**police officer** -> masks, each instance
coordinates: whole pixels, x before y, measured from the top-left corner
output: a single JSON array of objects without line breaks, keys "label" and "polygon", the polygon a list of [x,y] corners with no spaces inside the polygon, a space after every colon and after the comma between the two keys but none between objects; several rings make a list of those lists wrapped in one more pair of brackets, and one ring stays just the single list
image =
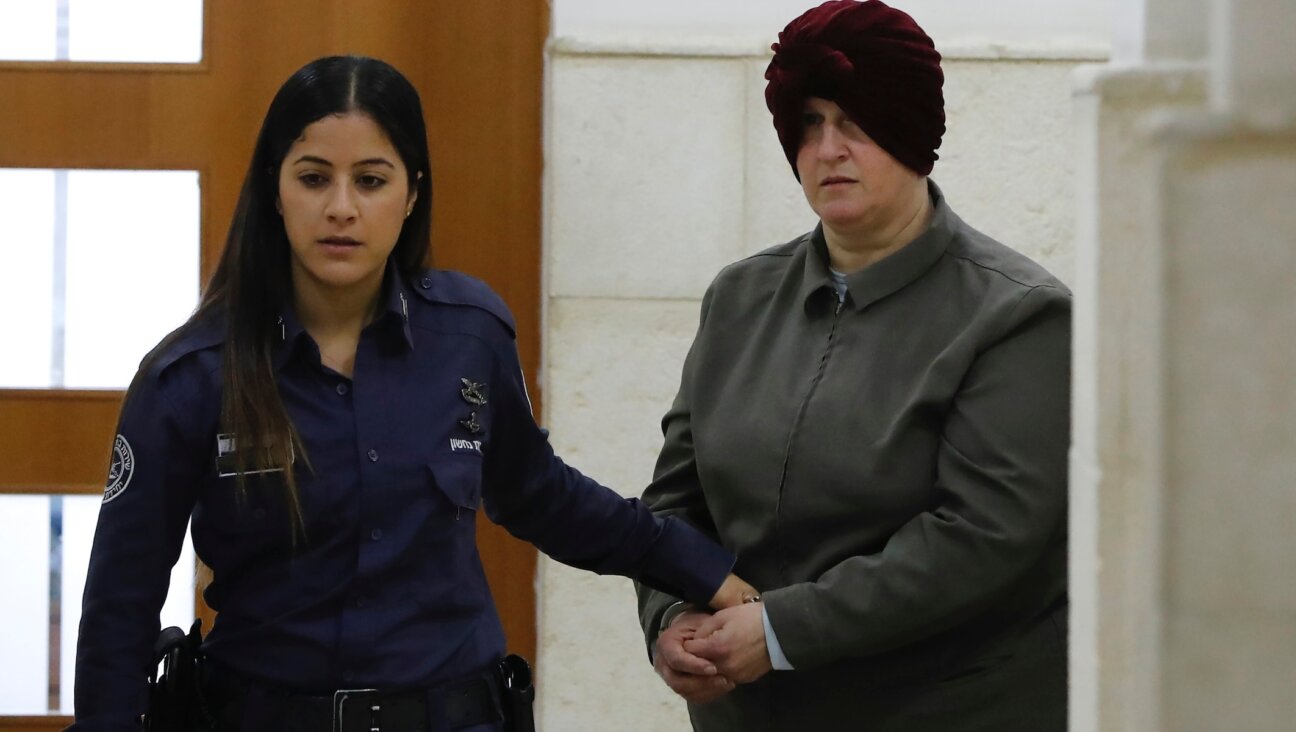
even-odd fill
[{"label": "police officer", "polygon": [[228,730],[503,730],[505,698],[494,671],[506,644],[475,545],[475,514],[482,505],[491,519],[560,561],[594,572],[628,575],[660,590],[720,609],[755,593],[730,573],[735,558],[681,521],[655,518],[637,499],[626,500],[560,462],[532,417],[515,347],[513,320],[501,300],[479,281],[457,273],[422,268],[429,246],[432,189],[425,128],[417,92],[397,70],[375,59],[331,56],[302,67],[278,91],[263,123],[221,261],[194,316],[146,357],[125,399],[87,577],[78,648],[74,731],[138,730],[161,604],[190,519],[196,553],[213,572],[204,598],[219,615],[204,644],[203,696],[211,724]]}]

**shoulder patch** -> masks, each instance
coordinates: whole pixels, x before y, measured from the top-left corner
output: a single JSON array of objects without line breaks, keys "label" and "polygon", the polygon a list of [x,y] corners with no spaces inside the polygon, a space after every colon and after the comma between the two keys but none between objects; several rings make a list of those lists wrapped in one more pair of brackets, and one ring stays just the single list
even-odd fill
[{"label": "shoulder patch", "polygon": [[501,298],[485,283],[478,279],[462,273],[450,270],[428,269],[413,278],[411,284],[413,289],[426,301],[439,304],[473,307],[490,313],[504,324],[511,335],[515,335],[516,327],[510,311]]},{"label": "shoulder patch", "polygon": [[118,434],[114,441],[110,468],[104,494],[103,503],[111,502],[125,491],[129,484],[135,468],[135,461],[132,448],[124,435]]}]

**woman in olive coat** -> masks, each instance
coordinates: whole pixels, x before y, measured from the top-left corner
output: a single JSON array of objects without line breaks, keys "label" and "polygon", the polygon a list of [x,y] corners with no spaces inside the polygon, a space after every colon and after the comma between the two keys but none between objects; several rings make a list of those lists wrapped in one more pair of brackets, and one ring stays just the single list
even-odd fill
[{"label": "woman in olive coat", "polygon": [[762,590],[760,600],[711,615],[658,590],[640,587],[641,618],[656,669],[670,687],[686,699],[697,731],[805,730],[1060,732],[1066,728],[1066,529],[1071,295],[1065,286],[1035,262],[964,224],[929,177],[944,128],[941,60],[930,39],[909,16],[876,1],[833,0],[804,14],[779,34],[765,92],[780,140],[820,224],[812,232],[726,267],[708,290],[677,398],[663,421],[665,442],[645,501],[660,515],[680,517],[714,536],[739,556],[736,571]]}]

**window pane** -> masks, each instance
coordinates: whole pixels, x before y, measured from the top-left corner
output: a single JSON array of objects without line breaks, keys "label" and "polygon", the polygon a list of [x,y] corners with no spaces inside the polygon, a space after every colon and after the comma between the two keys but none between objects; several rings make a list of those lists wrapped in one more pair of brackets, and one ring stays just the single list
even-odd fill
[{"label": "window pane", "polygon": [[203,0],[0,0],[0,59],[25,61],[60,60],[100,62],[196,63],[202,59]]},{"label": "window pane", "polygon": [[5,496],[0,499],[0,537],[4,538],[0,552],[0,585],[7,599],[0,603],[0,659],[4,659],[0,664],[0,714],[42,714],[47,710],[49,694],[49,669],[50,581],[50,502],[48,496]]},{"label": "window pane", "polygon": [[[0,587],[4,588],[6,601],[0,604],[0,666],[0,714],[17,715],[72,713],[76,642],[87,564],[101,500],[100,496],[0,495]],[[167,598],[160,616],[162,627],[173,625],[188,629],[194,617],[194,555],[187,533],[184,548],[172,574]]]},{"label": "window pane", "polygon": [[127,387],[142,357],[166,334],[180,325],[195,308],[199,291],[199,175],[192,171],[77,171],[70,172],[68,186],[66,341],[65,386],[72,388]]},{"label": "window pane", "polygon": [[[76,642],[81,613],[81,603],[91,546],[101,501],[100,496],[64,496],[63,501],[62,544],[62,606],[61,610],[59,703],[62,713],[72,714]],[[195,560],[190,537],[186,532],[184,548],[172,572],[168,595],[160,616],[161,627],[176,626],[187,631],[194,620],[194,602]]]},{"label": "window pane", "polygon": [[0,59],[26,61],[55,60],[58,36],[56,0],[0,0]]},{"label": "window pane", "polygon": [[0,360],[0,388],[124,388],[129,384],[142,357],[164,336],[183,322],[196,306],[199,290],[200,191],[196,171],[18,170],[0,168],[0,209],[14,236],[5,238],[5,266],[0,268],[0,343],[6,343],[6,358]]},{"label": "window pane", "polygon": [[202,1],[198,0],[67,0],[69,11],[69,59],[75,61],[164,62],[195,63],[202,59]]},{"label": "window pane", "polygon": [[46,387],[51,381],[52,314],[54,270],[55,178],[53,171],[0,169],[0,206],[5,222],[4,266],[0,266],[0,343],[6,344],[4,358],[0,358],[0,386],[19,387]]}]

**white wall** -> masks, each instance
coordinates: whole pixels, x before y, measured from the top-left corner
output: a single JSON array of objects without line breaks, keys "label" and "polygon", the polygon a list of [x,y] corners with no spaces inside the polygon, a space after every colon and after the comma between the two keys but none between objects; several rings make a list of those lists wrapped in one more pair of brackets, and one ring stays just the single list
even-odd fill
[{"label": "white wall", "polygon": [[[627,495],[638,495],[649,480],[661,438],[659,423],[677,388],[680,367],[696,326],[699,299],[714,274],[727,263],[802,233],[815,223],[777,142],[763,99],[763,75],[773,34],[805,6],[781,2],[660,2],[653,5],[557,0],[546,93],[544,386],[548,427],[560,456]],[[1069,77],[1077,64],[1104,58],[1100,18],[1108,5],[1010,1],[970,10],[955,2],[896,2],[908,10],[933,13],[932,35],[945,56],[948,131],[933,175],[954,208],[971,224],[1040,260],[1067,282],[1074,273],[1074,144]],[[540,724],[551,732],[610,729],[626,732],[688,729],[684,707],[651,672],[638,624],[630,582],[577,572],[542,559],[538,577]],[[1013,42],[1014,25],[989,22],[1034,4],[1051,7],[1053,14],[1027,10],[1037,24],[1028,41]],[[998,33],[996,42],[977,42],[978,33]],[[960,33],[954,17],[967,20]]]},{"label": "white wall", "polygon": [[[931,36],[945,45],[975,42],[1037,47],[1060,45],[1109,48],[1115,0],[990,0],[982,3],[965,0],[894,0],[889,4],[912,15]],[[671,32],[725,37],[752,36],[772,39],[791,20],[815,4],[812,0],[656,0],[647,3],[628,0],[554,0],[552,14],[553,36],[560,38]]]},{"label": "white wall", "polygon": [[1071,730],[1291,731],[1296,710],[1296,580],[1289,560],[1296,552],[1296,387],[1290,375],[1296,370],[1296,309],[1290,287],[1296,272],[1296,150],[1296,73],[1290,36],[1296,12],[1287,0],[1131,0],[1129,13],[1145,18],[1144,29],[1118,45],[1136,51],[1117,66],[1085,70],[1077,85],[1078,131],[1084,143],[1077,193],[1081,206],[1077,256],[1075,379],[1071,496]]}]

